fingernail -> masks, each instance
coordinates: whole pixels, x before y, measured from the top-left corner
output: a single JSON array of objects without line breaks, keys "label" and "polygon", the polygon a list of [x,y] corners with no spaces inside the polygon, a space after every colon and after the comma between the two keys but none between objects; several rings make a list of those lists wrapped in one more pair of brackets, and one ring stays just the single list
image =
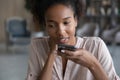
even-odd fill
[{"label": "fingernail", "polygon": [[62,53],[66,52],[64,51],[66,50],[61,50]]}]

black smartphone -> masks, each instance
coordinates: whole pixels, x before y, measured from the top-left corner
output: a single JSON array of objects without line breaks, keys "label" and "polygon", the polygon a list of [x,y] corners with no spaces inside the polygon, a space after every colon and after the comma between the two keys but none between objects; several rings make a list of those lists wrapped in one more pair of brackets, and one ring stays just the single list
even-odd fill
[{"label": "black smartphone", "polygon": [[67,50],[74,51],[77,49],[75,46],[63,44],[58,44],[58,49],[59,51],[63,50]]}]

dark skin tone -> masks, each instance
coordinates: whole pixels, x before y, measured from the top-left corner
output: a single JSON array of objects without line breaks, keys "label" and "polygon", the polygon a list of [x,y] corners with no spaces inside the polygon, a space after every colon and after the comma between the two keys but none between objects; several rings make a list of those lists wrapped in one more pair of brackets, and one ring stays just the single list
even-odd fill
[{"label": "dark skin tone", "polygon": [[53,64],[55,60],[56,56],[60,55],[62,57],[63,71],[63,78],[65,71],[68,58],[70,60],[71,60],[76,63],[84,66],[88,68],[91,72],[95,78],[95,80],[108,80],[108,78],[102,67],[95,57],[89,52],[84,49],[78,49],[75,51],[71,51],[65,50],[64,54],[58,51],[57,50],[57,44],[63,44],[74,45],[76,44],[75,31],[77,24],[77,20],[75,16],[74,17],[74,12],[70,6],[66,6],[61,4],[56,4],[58,5],[51,6],[46,12],[45,16],[46,26],[46,30],[48,33],[48,34],[50,37],[49,46],[50,44],[50,51],[48,57],[48,58],[44,67],[42,71],[42,74],[40,74],[40,80],[51,80],[52,78],[52,70]]},{"label": "dark skin tone", "polygon": [[[57,10],[59,9],[63,9],[64,10],[62,6],[60,7],[58,7],[58,9],[56,7],[56,14],[58,15],[53,14],[55,15],[50,14],[46,14],[47,16],[46,20],[47,28],[48,33],[51,38],[51,39],[55,41],[55,43],[60,44],[60,43],[64,44],[75,45],[76,41],[76,39],[74,35],[75,35],[75,27],[77,26],[77,22],[75,18],[73,17],[75,16],[70,16],[74,14],[70,12],[72,11],[71,10],[67,10],[67,11],[62,13],[62,14]],[[67,58],[63,57],[62,56],[63,70],[63,77],[65,72],[67,62]],[[49,12],[49,9],[47,13],[51,13],[52,11]],[[63,39],[66,39],[64,40],[63,41],[62,43],[62,38]],[[70,13],[72,14],[67,14]]]}]

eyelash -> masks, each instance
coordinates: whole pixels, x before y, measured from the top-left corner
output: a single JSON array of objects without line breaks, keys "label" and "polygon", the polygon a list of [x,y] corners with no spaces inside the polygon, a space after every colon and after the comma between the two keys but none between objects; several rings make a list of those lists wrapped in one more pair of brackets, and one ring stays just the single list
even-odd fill
[{"label": "eyelash", "polygon": [[[65,25],[69,25],[70,23],[70,21],[66,21],[62,23]],[[50,28],[54,28],[56,26],[52,24],[49,24],[48,27]]]},{"label": "eyelash", "polygon": [[52,28],[56,26],[54,25],[48,25],[48,27]]},{"label": "eyelash", "polygon": [[64,22],[64,25],[67,25],[71,22],[66,22],[68,21]]},{"label": "eyelash", "polygon": [[53,27],[53,25],[48,25],[49,27]]}]

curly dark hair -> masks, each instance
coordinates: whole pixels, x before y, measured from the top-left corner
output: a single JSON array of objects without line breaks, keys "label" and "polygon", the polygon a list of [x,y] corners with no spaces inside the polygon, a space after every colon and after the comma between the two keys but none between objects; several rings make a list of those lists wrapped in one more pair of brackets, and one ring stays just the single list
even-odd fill
[{"label": "curly dark hair", "polygon": [[35,18],[39,21],[40,25],[45,25],[45,13],[49,7],[50,7],[57,4],[62,4],[66,6],[70,6],[71,8],[71,10],[72,8],[74,12],[74,16],[77,17],[77,18],[79,22],[80,14],[81,16],[83,9],[82,11],[83,7],[83,1],[81,0],[30,0],[30,4],[31,2],[30,6],[30,10]]}]

